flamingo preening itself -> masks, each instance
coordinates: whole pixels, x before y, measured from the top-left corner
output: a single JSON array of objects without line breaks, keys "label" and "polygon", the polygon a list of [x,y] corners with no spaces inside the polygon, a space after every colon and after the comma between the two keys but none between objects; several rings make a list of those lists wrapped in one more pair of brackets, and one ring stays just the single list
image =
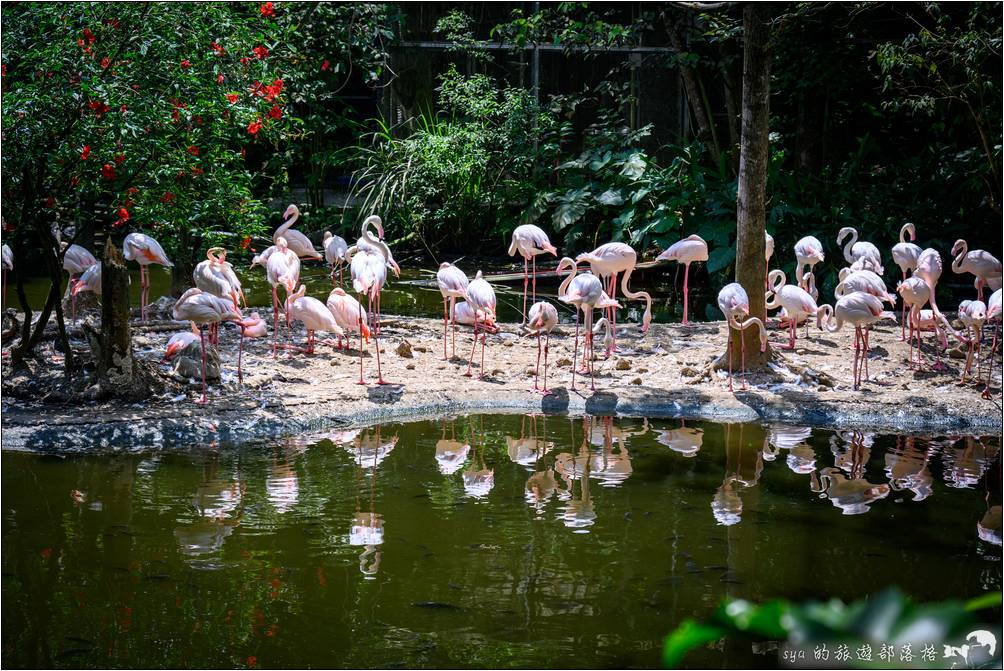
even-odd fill
[{"label": "flamingo preening itself", "polygon": [[[642,299],[646,301],[646,307],[642,319],[641,333],[646,333],[649,329],[652,317],[651,308],[653,298],[646,292],[632,292],[629,287],[630,277],[637,263],[637,255],[634,249],[625,243],[613,242],[602,245],[591,252],[583,253],[575,257],[578,263],[588,262],[592,273],[603,281],[608,278],[605,289],[609,297],[616,301],[617,275],[623,273],[621,288],[626,299],[633,300]],[[611,307],[606,311],[612,334],[612,341],[606,352],[607,357],[616,350],[616,310]]]},{"label": "flamingo preening itself", "polygon": [[[266,265],[267,279],[272,288],[274,322],[273,345],[273,357],[277,356],[279,323],[279,305],[277,289],[280,285],[285,288],[287,298],[292,293],[299,282],[300,270],[300,261],[298,256],[289,248],[286,239],[280,237],[276,242],[275,248],[267,257]],[[287,326],[289,320],[287,314]]]},{"label": "flamingo preening itself", "polygon": [[968,250],[968,246],[965,240],[959,238],[952,247],[952,254],[954,258],[951,268],[955,274],[971,273],[976,277],[976,285],[979,301],[983,302],[983,288],[990,285],[992,289],[999,289],[1002,276],[1002,262],[985,250]]},{"label": "flamingo preening itself", "polygon": [[292,228],[300,216],[299,208],[291,203],[283,214],[284,223],[273,233],[273,242],[278,243],[278,238],[285,238],[289,248],[301,259],[312,259],[319,260],[323,258],[319,252],[315,249],[307,236]]},{"label": "flamingo preening itself", "polygon": [[579,319],[579,311],[584,312],[583,360],[582,358],[583,372],[590,373],[591,389],[595,389],[593,365],[592,332],[592,322],[593,310],[611,307],[616,308],[621,306],[604,292],[600,279],[590,273],[578,274],[577,262],[568,257],[563,257],[559,263],[557,271],[559,273],[566,268],[572,268],[569,275],[558,288],[558,299],[576,307],[576,331],[574,347],[571,390],[575,390],[576,360],[578,351]]},{"label": "flamingo preening itself", "polygon": [[123,255],[126,260],[135,260],[140,266],[141,294],[141,320],[146,323],[146,308],[149,298],[149,274],[148,265],[156,263],[170,268],[174,264],[169,260],[160,244],[153,238],[142,233],[131,233],[125,237],[123,245]]},{"label": "flamingo preening itself", "polygon": [[840,281],[834,291],[836,297],[838,298],[856,291],[862,291],[894,305],[896,301],[895,295],[889,293],[882,278],[870,270],[859,270],[855,271],[845,268],[840,271]]},{"label": "flamingo preening itself", "polygon": [[338,284],[342,285],[342,267],[345,262],[345,253],[348,248],[346,241],[342,238],[327,231],[325,231],[323,238],[323,244],[325,260],[331,268],[331,274],[332,286],[335,286],[335,271],[338,270]]},{"label": "flamingo preening itself", "polygon": [[451,320],[457,324],[472,326],[473,327],[476,321],[481,329],[489,333],[498,333],[499,329],[495,321],[495,316],[482,310],[475,311],[467,301],[460,301],[454,305],[451,311]]},{"label": "flamingo preening itself", "polygon": [[211,324],[218,324],[223,321],[241,322],[243,316],[229,299],[224,299],[196,288],[190,288],[176,302],[172,311],[174,319],[190,321],[199,327],[202,358],[202,398],[195,403],[203,404],[207,403],[205,378],[206,368],[206,346],[205,327]]},{"label": "flamingo preening itself", "polygon": [[864,381],[868,380],[867,360],[870,347],[869,340],[870,325],[886,317],[892,317],[892,313],[883,312],[881,300],[877,297],[860,291],[841,296],[834,307],[823,305],[817,314],[817,327],[831,333],[839,331],[845,322],[855,326],[853,377],[853,389],[858,390],[862,379],[861,373],[864,369]]},{"label": "flamingo preening itself", "polygon": [[852,227],[842,227],[838,233],[836,240],[838,246],[841,245],[843,240],[849,236],[848,243],[844,246],[843,253],[845,261],[849,264],[853,264],[857,261],[863,258],[867,258],[873,266],[877,266],[878,269],[871,268],[879,275],[883,274],[881,263],[881,255],[879,250],[873,243],[862,241],[858,242],[858,232]]},{"label": "flamingo preening itself", "polygon": [[[336,287],[330,293],[325,304],[337,323],[346,334],[357,332],[368,342],[370,335],[370,330],[367,324],[358,318],[361,311],[361,305],[355,298],[347,293],[340,287]],[[348,335],[346,335],[344,348],[348,350],[349,342]],[[338,348],[342,346],[342,337],[339,335]]]},{"label": "flamingo preening itself", "polygon": [[[795,270],[796,282],[799,286],[804,288],[804,266],[808,266],[810,273],[816,264],[825,260],[822,244],[818,239],[812,236],[806,236],[797,241],[794,247],[794,251],[796,258],[796,268]],[[769,278],[768,280],[768,291],[769,289]]]},{"label": "flamingo preening itself", "polygon": [[[966,363],[959,381],[960,385],[964,384],[971,371],[973,357],[975,352],[977,360],[981,352],[982,328],[987,318],[987,306],[981,300],[973,301],[967,300],[960,303],[958,314],[959,319],[970,333]],[[978,366],[977,371],[977,382],[981,382],[981,372]]]},{"label": "flamingo preening itself", "polygon": [[[239,308],[244,297],[241,284],[230,263],[226,262],[226,250],[220,247],[214,247],[207,250],[207,259],[197,264],[193,271],[193,280],[197,288],[222,298],[229,298],[234,302],[234,306]],[[218,324],[210,325],[210,339],[213,344],[218,344]]]},{"label": "flamingo preening itself", "polygon": [[[350,271],[354,290],[361,296],[366,295],[368,311],[372,311],[375,303],[379,302],[379,296],[387,277],[388,251],[381,241],[376,240],[374,244],[369,244],[363,247],[351,247],[345,255],[350,264]],[[358,316],[360,336],[360,377],[357,384],[366,385],[363,376],[363,344],[365,316],[363,312],[360,299]],[[377,384],[387,384],[382,375],[380,357],[379,330],[374,328],[376,357],[378,371]],[[367,232],[364,222],[364,237]]]},{"label": "flamingo preening itself", "polygon": [[533,277],[532,298],[536,303],[536,296],[535,292],[536,278],[535,257],[540,254],[549,253],[556,257],[558,250],[551,244],[547,235],[541,228],[531,224],[526,224],[517,227],[513,232],[508,254],[513,257],[518,251],[524,260],[524,289],[522,315],[524,324],[527,318],[526,312],[527,294],[529,279],[529,270],[528,265],[532,259],[533,264],[532,277]]},{"label": "flamingo preening itself", "polygon": [[[892,247],[892,255],[894,262],[901,270],[903,282],[907,279],[908,271],[912,273],[917,268],[920,255],[923,250],[914,243],[916,236],[915,226],[911,223],[905,223],[901,229],[898,243]],[[906,317],[907,309],[905,303],[902,310],[901,341],[906,341]]]},{"label": "flamingo preening itself", "polygon": [[182,351],[194,342],[199,341],[199,336],[196,332],[190,331],[182,331],[171,336],[168,341],[165,352],[160,363],[168,363]]},{"label": "flamingo preening itself", "polygon": [[101,263],[99,262],[87,268],[77,279],[72,281],[70,290],[72,298],[78,293],[84,291],[90,291],[100,295],[101,291]]},{"label": "flamingo preening itself", "polygon": [[[558,323],[558,314],[554,305],[545,301],[540,301],[531,306],[528,316],[528,325],[529,333],[537,336],[537,361],[535,369],[535,378],[533,391],[538,391],[546,395],[550,392],[547,387],[547,371],[549,347],[549,337],[551,332]],[[544,360],[544,379],[543,388],[538,387],[541,352],[541,334],[545,334],[545,340],[543,348]]]},{"label": "flamingo preening itself", "polygon": [[[729,361],[729,390],[733,391],[733,378],[731,353],[732,343],[732,330],[735,329],[741,332],[754,326],[759,328],[761,352],[766,351],[767,341],[767,334],[763,322],[758,318],[749,316],[749,302],[748,295],[742,286],[738,283],[729,283],[718,293],[718,306],[726,317],[728,340],[726,356]],[[740,332],[742,389],[746,389],[745,372],[745,340]]]},{"label": "flamingo preening itself", "polygon": [[[493,322],[496,316],[496,296],[492,287],[483,277],[482,273],[479,269],[474,279],[468,285],[465,297],[467,302],[477,315],[479,311],[490,316]],[[479,320],[475,317],[473,343],[467,371],[464,375],[468,377],[472,376],[471,368],[478,337]],[[487,336],[483,329],[481,340],[482,344],[481,363],[478,378],[484,378],[484,358]]]},{"label": "flamingo preening itself", "polygon": [[307,331],[307,343],[306,348],[295,348],[306,354],[312,354],[314,350],[314,335],[317,330],[335,334],[340,340],[345,334],[326,305],[319,300],[305,295],[306,287],[301,284],[298,290],[286,297],[285,310],[288,322],[300,321],[304,323]]},{"label": "flamingo preening itself", "polygon": [[803,318],[814,315],[818,315],[819,309],[815,301],[809,293],[800,287],[786,284],[786,279],[783,271],[779,269],[770,271],[768,279],[770,288],[766,307],[769,311],[783,306],[789,321],[789,341],[787,345],[780,345],[785,349],[794,349],[797,335],[797,324]]},{"label": "flamingo preening itself", "polygon": [[694,262],[706,262],[709,256],[707,243],[700,237],[696,235],[691,235],[672,245],[657,257],[657,261],[676,261],[685,265],[683,314],[682,325],[689,325],[688,317],[689,265]]},{"label": "flamingo preening itself", "polygon": [[[916,333],[917,362],[920,370],[923,370],[923,357],[920,349],[921,341],[921,310],[925,304],[929,302],[932,294],[930,287],[923,278],[916,276],[909,278],[898,285],[897,290],[903,300],[904,304],[908,309],[909,329],[909,341],[910,347],[909,362],[911,369],[915,363],[913,354],[914,340],[914,334]],[[937,323],[932,310],[932,317],[937,338]]]},{"label": "flamingo preening itself", "polygon": [[[381,256],[385,259],[385,266],[393,271],[396,277],[400,277],[400,267],[394,259],[391,250],[384,240],[384,232],[381,218],[377,215],[370,215],[362,222],[360,238],[358,239],[354,248],[350,248],[353,252],[367,250]],[[379,335],[380,327],[380,296],[378,292],[375,305],[367,305],[374,332]],[[376,237],[368,230],[372,226],[378,231]],[[349,256],[347,251],[346,257],[348,261]]]},{"label": "flamingo preening itself", "polygon": [[[458,298],[465,298],[469,281],[465,273],[457,267],[447,262],[442,262],[437,273],[437,285],[443,297],[444,308],[443,361],[448,360],[446,343],[447,339],[447,330],[451,315],[455,313],[454,307]],[[453,319],[453,337],[452,350],[455,357],[456,320]]]},{"label": "flamingo preening itself", "polygon": [[85,248],[76,244],[72,244],[65,251],[63,257],[63,269],[67,271],[69,275],[69,282],[71,298],[71,321],[76,322],[76,294],[72,292],[72,287],[79,275],[86,271],[86,269],[98,263],[97,259]]}]

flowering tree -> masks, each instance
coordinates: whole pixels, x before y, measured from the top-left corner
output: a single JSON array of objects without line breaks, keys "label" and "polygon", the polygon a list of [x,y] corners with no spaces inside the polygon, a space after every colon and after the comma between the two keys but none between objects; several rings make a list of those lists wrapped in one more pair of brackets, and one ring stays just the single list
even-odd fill
[{"label": "flowering tree", "polygon": [[[195,238],[234,235],[243,240],[263,228],[266,208],[251,190],[261,173],[249,165],[248,155],[258,145],[278,142],[291,135],[294,125],[287,111],[281,58],[275,59],[296,23],[278,21],[279,6],[266,4],[193,3],[103,3],[15,4],[3,12],[2,207],[6,235],[19,262],[40,251],[54,283],[38,326],[31,334],[29,318],[11,359],[16,363],[33,348],[53,308],[63,334],[59,295],[61,256],[60,241],[71,242],[103,229],[107,234],[141,229],[158,237],[168,250],[190,256]],[[31,314],[18,273],[18,295],[27,315]]]}]

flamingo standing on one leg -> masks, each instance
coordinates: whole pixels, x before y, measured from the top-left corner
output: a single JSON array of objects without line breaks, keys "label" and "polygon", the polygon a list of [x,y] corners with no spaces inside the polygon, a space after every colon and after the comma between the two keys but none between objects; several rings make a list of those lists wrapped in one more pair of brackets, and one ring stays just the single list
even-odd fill
[{"label": "flamingo standing on one leg", "polygon": [[[233,300],[235,308],[239,308],[243,293],[241,284],[229,263],[225,261],[226,250],[220,247],[214,247],[207,250],[207,259],[197,264],[193,271],[193,279],[195,286],[205,292],[224,298]],[[210,325],[210,340],[212,344],[218,344],[218,324]]]},{"label": "flamingo standing on one leg", "polygon": [[[491,315],[493,321],[496,316],[496,298],[494,290],[488,282],[483,279],[482,273],[479,269],[474,279],[468,285],[465,297],[468,304],[475,310],[475,314],[482,312],[487,315]],[[471,354],[467,371],[464,375],[468,377],[472,377],[471,368],[478,337],[478,330],[479,320],[475,319],[474,326],[474,336]],[[481,340],[482,344],[481,365],[478,376],[479,380],[484,377],[484,358],[486,343],[486,334],[483,329]]]},{"label": "flamingo standing on one leg", "polygon": [[992,373],[994,360],[999,339],[1002,311],[1002,289],[997,289],[991,296],[987,305],[986,320],[996,322],[989,359],[989,367],[986,385],[982,393],[982,397],[986,399],[990,399],[990,386],[992,379]]},{"label": "flamingo standing on one leg", "polygon": [[797,324],[803,317],[818,315],[819,309],[815,301],[809,293],[800,287],[786,284],[786,280],[783,270],[775,269],[770,272],[769,276],[770,290],[767,296],[774,295],[766,302],[766,307],[769,311],[783,306],[789,320],[789,344],[779,346],[786,349],[794,349],[797,335]]},{"label": "flamingo standing on one leg", "polygon": [[141,320],[146,323],[146,308],[149,297],[149,271],[147,267],[151,264],[155,263],[168,267],[173,267],[173,263],[169,260],[160,244],[153,238],[142,233],[131,233],[125,237],[123,245],[123,252],[125,260],[135,260],[140,266],[141,292]]},{"label": "flamingo standing on one leg", "polygon": [[823,305],[817,315],[817,327],[833,333],[841,329],[844,323],[853,324],[855,328],[853,378],[853,389],[858,390],[862,379],[861,373],[864,368],[864,380],[868,381],[867,363],[869,348],[869,331],[870,325],[890,315],[882,311],[882,301],[873,295],[862,292],[853,292],[840,298],[834,307]]},{"label": "flamingo standing on one leg", "polygon": [[323,238],[324,257],[331,268],[331,274],[332,286],[335,286],[335,271],[338,270],[338,284],[342,285],[342,267],[345,262],[345,253],[348,248],[346,241],[339,236],[331,234],[330,231],[325,231]]},{"label": "flamingo standing on one leg", "polygon": [[774,239],[765,229],[765,291],[768,287],[769,262],[774,252]]},{"label": "flamingo standing on one leg", "polygon": [[[387,268],[391,269],[396,277],[400,277],[400,267],[394,259],[391,250],[384,240],[384,230],[382,226],[382,219],[377,215],[370,215],[362,223],[360,237],[357,241],[354,249],[359,251],[367,249],[386,258],[385,264]],[[375,306],[368,305],[369,314],[375,334],[379,334],[381,313],[380,304],[381,294],[377,293]],[[374,227],[378,233],[375,237],[369,230],[370,225]]]},{"label": "flamingo standing on one leg", "polygon": [[190,288],[175,303],[172,312],[174,319],[191,321],[199,327],[201,344],[202,360],[202,398],[195,403],[203,404],[207,403],[205,378],[206,366],[206,347],[205,327],[210,324],[226,321],[240,322],[243,317],[230,300],[221,298],[196,288]]},{"label": "flamingo standing on one leg", "polygon": [[287,298],[294,290],[299,281],[300,269],[300,261],[298,256],[288,248],[286,239],[281,237],[277,240],[276,249],[267,257],[266,268],[268,281],[272,288],[274,322],[273,345],[273,357],[277,357],[279,322],[279,304],[277,292],[277,287],[281,285],[285,288]]},{"label": "flamingo standing on one leg", "polygon": [[283,215],[284,222],[273,234],[273,242],[277,244],[280,238],[285,238],[289,248],[301,259],[312,259],[319,260],[323,258],[319,252],[315,249],[307,236],[291,227],[298,220],[300,213],[296,205],[290,204]]},{"label": "flamingo standing on one leg", "polygon": [[[969,341],[966,363],[959,381],[960,385],[964,384],[971,370],[974,351],[978,362],[981,351],[982,329],[987,317],[987,306],[981,300],[973,301],[966,300],[960,303],[958,314],[959,319],[971,334]],[[981,372],[978,366],[977,383],[981,381]]]},{"label": "flamingo standing on one leg", "polygon": [[[370,330],[367,324],[359,320],[359,315],[361,311],[361,305],[355,298],[348,294],[340,287],[336,287],[330,292],[325,304],[337,323],[346,334],[354,333],[358,331],[367,343],[370,336]],[[347,350],[349,346],[349,336],[346,335],[344,348]],[[342,338],[339,336],[338,348],[341,348]]]},{"label": "flamingo standing on one leg", "polygon": [[[642,299],[646,301],[646,308],[642,318],[641,333],[646,333],[649,328],[652,316],[651,312],[652,298],[647,292],[632,292],[629,288],[629,281],[637,262],[637,255],[634,249],[625,243],[613,242],[602,245],[591,252],[579,254],[576,258],[577,263],[588,262],[592,273],[599,277],[602,281],[609,277],[605,290],[610,298],[616,300],[617,278],[618,273],[624,273],[621,284],[622,292],[627,299],[632,300]],[[607,357],[616,350],[616,311],[609,307],[607,314],[613,339],[612,343],[606,352]]]},{"label": "flamingo standing on one leg", "polygon": [[[825,260],[822,244],[818,239],[812,236],[805,236],[798,241],[794,247],[794,251],[796,258],[796,268],[795,272],[797,285],[804,289],[804,266],[808,266],[810,273],[816,264]],[[768,291],[769,289],[769,278],[768,280]]]},{"label": "flamingo standing on one leg", "polygon": [[[932,294],[929,284],[922,278],[918,276],[909,278],[898,285],[897,290],[903,300],[904,304],[908,309],[909,329],[909,343],[910,347],[909,362],[911,369],[915,363],[913,354],[914,342],[914,334],[916,333],[917,362],[919,370],[923,370],[923,358],[920,347],[921,343],[921,309],[925,303],[929,302]],[[931,310],[935,330],[937,334],[936,318]]]},{"label": "flamingo standing on one leg", "polygon": [[[69,275],[69,284],[71,288],[76,278],[90,267],[98,263],[97,259],[85,248],[76,244],[72,244],[65,250],[63,258],[63,269],[67,271]],[[76,300],[75,295],[71,289],[71,321],[76,322],[75,309]]]},{"label": "flamingo standing on one leg", "polygon": [[[732,328],[743,331],[754,326],[758,327],[760,331],[761,352],[766,351],[767,335],[763,322],[758,318],[749,316],[749,302],[748,295],[742,286],[738,283],[731,283],[722,288],[718,295],[718,306],[726,317],[728,342],[726,355],[729,360],[729,390],[733,392],[733,379],[731,354],[732,340]],[[740,333],[741,353],[741,368],[742,388],[746,390],[745,371],[745,341]]]},{"label": "flamingo standing on one leg", "polygon": [[[907,280],[908,272],[912,273],[917,267],[919,258],[923,250],[913,242],[916,238],[915,225],[907,222],[900,230],[899,243],[893,246],[892,251],[893,261],[901,269],[903,281]],[[906,318],[907,308],[905,304],[902,309],[901,341],[906,341]]]},{"label": "flamingo standing on one leg", "polygon": [[591,389],[595,390],[594,374],[592,362],[593,357],[592,340],[592,315],[595,308],[619,307],[618,303],[607,296],[603,290],[601,280],[591,273],[578,274],[577,262],[568,257],[563,257],[559,263],[557,271],[559,273],[567,267],[572,268],[569,275],[558,288],[558,297],[561,301],[576,306],[576,333],[573,354],[573,373],[571,389],[575,391],[576,360],[578,349],[579,319],[579,309],[584,313],[584,321],[583,372],[590,372]]},{"label": "flamingo standing on one leg", "polygon": [[991,281],[1000,282],[1002,275],[1002,262],[985,250],[968,250],[967,242],[961,238],[953,244],[952,253],[954,258],[951,268],[957,274],[970,273],[976,276],[976,286],[978,293],[978,300],[983,302],[983,288]]},{"label": "flamingo standing on one leg", "polygon": [[[948,342],[946,333],[950,333],[961,342],[968,344],[967,340],[953,328],[948,320],[940,310],[936,301],[936,287],[942,273],[943,266],[940,253],[931,247],[923,250],[918,259],[918,264],[913,274],[914,277],[919,277],[926,282],[930,290],[929,301],[935,318],[934,329],[941,343],[941,350],[947,349]],[[936,370],[946,370],[947,368],[940,360],[936,353],[936,360],[932,368]]]},{"label": "flamingo standing on one leg", "polygon": [[[368,245],[362,248],[354,247],[347,251],[346,256],[349,261],[353,287],[359,295],[367,297],[367,309],[372,310],[387,277],[387,263],[386,246],[377,239],[376,244]],[[364,385],[362,354],[363,356],[364,316],[360,300],[358,314],[360,337],[360,378],[357,384]],[[380,357],[379,330],[374,330],[376,355],[378,371],[377,384],[386,384],[383,378]]]},{"label": "flamingo standing on one leg", "polygon": [[71,297],[82,291],[90,291],[100,295],[101,291],[101,263],[99,262],[87,268],[77,279],[72,281],[71,290]]},{"label": "flamingo standing on one leg", "polygon": [[307,331],[307,348],[295,348],[306,354],[312,354],[314,350],[314,335],[317,330],[335,334],[340,340],[345,334],[326,305],[316,298],[305,296],[306,286],[301,284],[298,290],[287,296],[285,303],[285,310],[288,322],[300,321],[304,323]]},{"label": "flamingo standing on one leg", "polygon": [[878,248],[872,243],[863,241],[858,242],[858,232],[852,227],[842,227],[838,233],[836,240],[838,247],[846,237],[850,236],[848,243],[844,246],[843,253],[845,260],[848,264],[853,264],[857,261],[863,258],[868,258],[873,265],[879,268],[876,272],[881,275],[883,271],[881,269],[881,254]]},{"label": "flamingo standing on one leg", "polygon": [[[547,367],[549,348],[549,337],[551,332],[558,323],[558,314],[554,305],[545,301],[540,301],[531,306],[528,316],[528,325],[529,333],[537,335],[537,363],[535,369],[535,378],[533,391],[539,391],[545,395],[550,394],[547,385]],[[545,342],[543,347],[544,359],[544,381],[543,388],[539,390],[538,385],[541,351],[541,333],[545,334]]]},{"label": "flamingo standing on one leg", "polygon": [[7,272],[13,269],[13,253],[11,249],[8,245],[4,244],[0,248],[0,266],[2,266],[2,294],[4,306],[6,304],[6,298]]},{"label": "flamingo standing on one leg", "polygon": [[512,257],[518,252],[524,259],[524,290],[522,314],[524,324],[528,316],[526,315],[527,289],[530,275],[528,267],[529,261],[533,261],[532,278],[533,276],[532,299],[536,302],[535,288],[536,280],[535,256],[545,253],[549,253],[556,257],[558,250],[551,244],[547,235],[541,228],[531,224],[526,224],[517,227],[512,234],[511,243],[507,253]]},{"label": "flamingo standing on one leg", "polygon": [[657,257],[656,261],[676,261],[685,265],[684,291],[683,325],[689,325],[688,316],[689,272],[689,265],[694,262],[707,261],[709,257],[707,243],[700,237],[696,235],[691,235],[672,245]]},{"label": "flamingo standing on one leg", "polygon": [[[446,343],[447,339],[447,330],[450,317],[454,312],[454,307],[458,298],[465,298],[469,281],[465,273],[457,267],[447,262],[442,262],[437,273],[437,284],[443,297],[444,309],[443,356],[444,361],[448,359]],[[455,346],[456,320],[453,320],[453,354],[455,357]]]}]

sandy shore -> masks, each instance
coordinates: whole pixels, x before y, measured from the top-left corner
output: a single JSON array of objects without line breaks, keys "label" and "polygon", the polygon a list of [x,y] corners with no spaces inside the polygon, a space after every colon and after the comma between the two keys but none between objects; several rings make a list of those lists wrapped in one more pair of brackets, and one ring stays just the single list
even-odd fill
[{"label": "sandy shore", "polygon": [[[484,379],[463,377],[471,344],[471,329],[459,326],[456,357],[442,361],[442,321],[385,316],[380,338],[385,385],[373,384],[376,374],[372,343],[363,358],[367,386],[358,385],[359,350],[336,351],[328,344],[319,345],[313,355],[283,352],[273,359],[270,339],[247,340],[243,357],[244,381],[239,385],[236,377],[237,335],[233,329],[224,329],[221,350],[223,381],[210,384],[208,406],[195,405],[200,387],[163,365],[157,366],[162,393],[140,404],[81,401],[50,393],[46,403],[31,394],[31,379],[51,368],[50,375],[61,375],[60,355],[46,342],[30,374],[13,375],[4,357],[3,448],[12,449],[148,448],[219,442],[239,442],[391,420],[415,419],[471,412],[551,412],[699,418],[726,422],[763,421],[830,427],[865,427],[877,430],[1001,435],[1000,360],[995,364],[993,400],[981,399],[982,385],[956,386],[963,361],[943,354],[948,370],[916,372],[907,367],[907,348],[894,324],[879,325],[871,334],[870,380],[857,391],[851,389],[852,331],[829,334],[813,329],[771,374],[748,376],[748,390],[728,391],[725,374],[705,375],[707,365],[725,346],[725,326],[722,322],[691,325],[657,324],[643,337],[634,323],[619,327],[620,354],[595,361],[596,391],[589,390],[587,379],[577,376],[577,390],[570,390],[573,326],[561,325],[551,337],[550,396],[531,392],[537,340],[519,335],[517,326],[503,325],[500,333],[488,337]],[[185,326],[164,321],[134,328],[136,355],[155,366],[170,335]],[[784,333],[770,328],[772,346],[787,341]],[[297,345],[306,342],[302,324],[292,334]],[[925,356],[931,361],[934,337],[926,335]]]}]

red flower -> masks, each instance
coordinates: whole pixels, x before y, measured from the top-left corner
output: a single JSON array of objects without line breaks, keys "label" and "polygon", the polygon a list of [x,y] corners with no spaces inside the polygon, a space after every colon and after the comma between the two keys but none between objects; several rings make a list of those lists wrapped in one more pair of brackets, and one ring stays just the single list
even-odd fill
[{"label": "red flower", "polygon": [[281,109],[277,106],[273,106],[268,113],[271,118],[276,120],[281,119],[282,115]]},{"label": "red flower", "polygon": [[260,60],[265,59],[269,55],[269,51],[265,46],[259,45],[252,49],[255,56]]},{"label": "red flower", "polygon": [[114,166],[108,163],[106,163],[102,166],[101,171],[102,177],[106,180],[111,181],[116,178],[116,172]]},{"label": "red flower", "polygon": [[124,104],[122,104],[120,108],[120,110],[122,113],[126,113],[127,111],[127,106]]},{"label": "red flower", "polygon": [[214,41],[211,44],[211,48],[215,51],[218,56],[221,56],[225,54],[225,48],[220,45]]},{"label": "red flower", "polygon": [[54,197],[53,196],[49,196],[46,200],[45,204],[47,208],[52,209],[55,207],[56,202]]},{"label": "red flower", "polygon": [[111,19],[107,19],[105,20],[105,24],[113,28],[113,29],[117,29],[119,25],[119,23],[118,19],[113,18]]},{"label": "red flower", "polygon": [[107,57],[102,58],[100,64],[102,68],[102,69],[106,69],[110,66],[111,62],[111,61],[110,57],[105,56]]},{"label": "red flower", "polygon": [[186,70],[190,68],[191,66],[190,60],[186,59],[181,61],[180,65],[181,69]]},{"label": "red flower", "polygon": [[246,159],[247,152],[245,147],[242,147],[240,154],[242,159]]},{"label": "red flower", "polygon": [[7,66],[6,64],[2,64],[1,66],[0,64],[0,75],[6,76],[7,72]]},{"label": "red flower", "polygon": [[257,659],[256,656],[252,655],[247,657],[247,665],[252,668],[256,667],[257,663]]},{"label": "red flower", "polygon": [[77,43],[78,46],[83,47],[84,47],[85,43],[85,40],[81,38],[78,38]]},{"label": "red flower", "polygon": [[330,64],[329,60],[325,59],[322,64],[321,67],[321,71],[325,71],[329,69],[330,68]]},{"label": "red flower", "polygon": [[281,93],[283,86],[283,79],[275,79],[271,85],[263,87],[266,93],[265,98],[267,102],[272,102]]},{"label": "red flower", "polygon": [[85,28],[83,31],[83,35],[86,40],[88,44],[93,44],[96,38],[89,29]]},{"label": "red flower", "polygon": [[81,160],[85,160],[89,157],[91,149],[90,149],[89,145],[84,145],[81,151],[80,156]]},{"label": "red flower", "polygon": [[225,95],[230,104],[234,104],[238,101],[239,97],[237,93],[229,93]]},{"label": "red flower", "polygon": [[198,156],[199,154],[199,149],[196,145],[192,145],[187,148],[187,152],[194,156]]},{"label": "red flower", "polygon": [[255,81],[252,85],[249,86],[249,92],[253,95],[261,96],[265,95],[265,93],[268,87],[263,86],[259,81]]},{"label": "red flower", "polygon": [[217,84],[221,84],[224,83],[225,79],[223,75],[222,74],[218,74],[216,80]]},{"label": "red flower", "polygon": [[251,240],[250,236],[244,236],[241,241],[240,246],[242,250],[246,250],[249,247]]},{"label": "red flower", "polygon": [[175,195],[172,192],[168,191],[162,195],[159,202],[166,203],[170,203],[175,199]]},{"label": "red flower", "polygon": [[180,121],[180,114],[177,108],[172,113],[172,119],[176,122]]},{"label": "red flower", "polygon": [[239,59],[241,64],[247,66],[250,62],[250,58],[248,57],[243,57]]},{"label": "red flower", "polygon": [[140,190],[136,187],[134,186],[127,189],[126,193],[129,194],[133,194],[131,195],[137,194]]},{"label": "red flower", "polygon": [[204,174],[204,170],[200,168],[194,167],[193,167],[192,171],[192,175],[194,176],[198,176]]},{"label": "red flower", "polygon": [[88,101],[88,108],[95,112],[96,116],[99,118],[105,114],[109,109],[108,105],[101,101]]},{"label": "red flower", "polygon": [[123,154],[116,154],[113,158],[115,165],[120,165],[123,161],[124,163],[125,158]]},{"label": "red flower", "polygon": [[79,177],[75,175],[70,177],[70,185],[74,187],[79,183]]},{"label": "red flower", "polygon": [[117,210],[118,221],[123,223],[129,220],[130,216],[129,212],[126,208],[122,207]]},{"label": "red flower", "polygon": [[132,84],[131,86],[134,90],[138,91],[140,89],[140,85],[138,84]]},{"label": "red flower", "polygon": [[202,125],[203,121],[203,119],[201,115],[195,115],[194,119],[197,125]]},{"label": "red flower", "polygon": [[262,127],[262,123],[260,119],[256,119],[256,120],[248,125],[247,131],[249,134],[256,135]]},{"label": "red flower", "polygon": [[272,1],[262,4],[259,11],[262,17],[267,17],[274,16],[275,13]]}]

